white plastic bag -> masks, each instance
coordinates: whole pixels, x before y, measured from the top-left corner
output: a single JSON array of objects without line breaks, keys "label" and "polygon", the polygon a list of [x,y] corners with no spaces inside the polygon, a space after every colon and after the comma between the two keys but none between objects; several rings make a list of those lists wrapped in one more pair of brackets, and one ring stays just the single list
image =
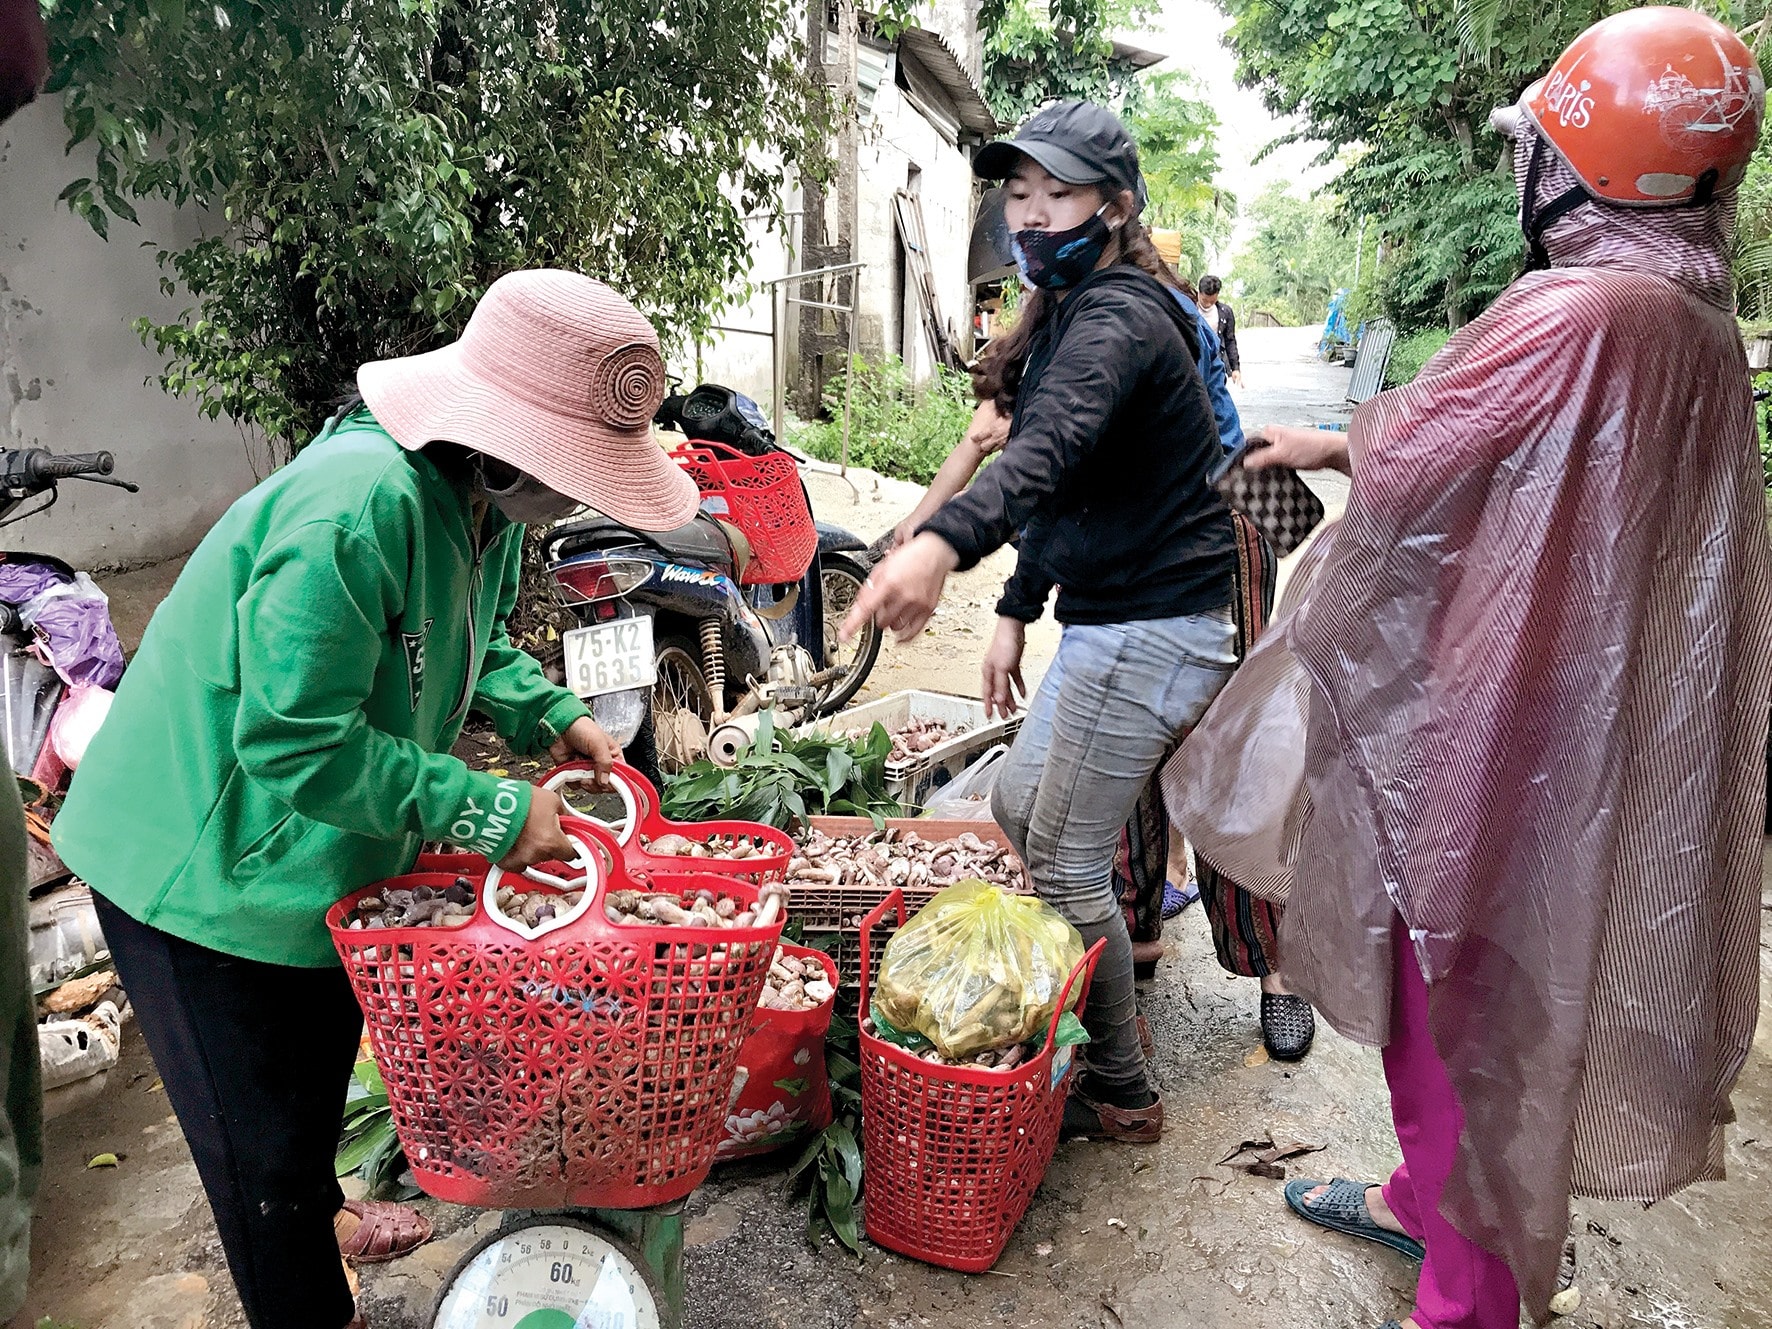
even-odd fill
[{"label": "white plastic bag", "polygon": [[1259,897],[1283,903],[1290,891],[1299,838],[1309,807],[1303,779],[1311,684],[1305,670],[1287,646],[1287,625],[1307,604],[1310,587],[1331,545],[1334,522],[1322,529],[1293,570],[1275,616],[1196,727],[1163,769],[1162,787],[1169,816],[1195,850],[1217,870]]},{"label": "white plastic bag", "polygon": [[987,821],[992,819],[991,800],[997,778],[1009,751],[1009,745],[999,744],[990,748],[952,780],[935,790],[926,804],[921,816],[934,819]]}]

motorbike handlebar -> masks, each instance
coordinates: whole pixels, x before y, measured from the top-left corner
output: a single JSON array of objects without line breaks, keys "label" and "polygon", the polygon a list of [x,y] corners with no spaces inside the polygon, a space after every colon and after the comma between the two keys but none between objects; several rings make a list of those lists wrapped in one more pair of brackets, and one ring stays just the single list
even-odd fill
[{"label": "motorbike handlebar", "polygon": [[88,475],[109,476],[114,470],[114,456],[109,451],[86,454],[55,455],[45,452],[34,452],[27,457],[25,469],[29,480],[42,483]]}]

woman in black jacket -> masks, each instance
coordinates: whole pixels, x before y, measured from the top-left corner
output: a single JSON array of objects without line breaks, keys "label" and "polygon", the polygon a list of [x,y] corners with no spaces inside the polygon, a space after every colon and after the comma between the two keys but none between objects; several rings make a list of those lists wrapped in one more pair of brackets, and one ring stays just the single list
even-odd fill
[{"label": "woman in black jacket", "polygon": [[1037,112],[1012,141],[987,146],[975,163],[983,178],[1008,178],[1006,213],[1029,294],[1014,330],[990,345],[980,370],[982,388],[1012,420],[1011,436],[999,459],[875,571],[845,626],[854,631],[871,616],[903,638],[920,630],[938,602],[945,579],[1020,535],[1018,565],[998,606],[999,624],[985,660],[985,701],[992,709],[1012,709],[1027,623],[1039,617],[1054,584],[1064,636],[997,783],[993,810],[1022,854],[1037,891],[1076,924],[1087,942],[1107,939],[1087,1008],[1087,1066],[1066,1107],[1069,1129],[1136,1143],[1161,1135],[1162,1106],[1147,1080],[1135,1019],[1131,945],[1111,880],[1117,838],[1150,775],[1181,734],[1195,723],[1235,666],[1231,516],[1207,480],[1223,453],[1198,364],[1198,332],[1170,291],[1178,281],[1158,257],[1138,216],[1144,196],[1135,147],[1116,115],[1090,103],[1066,103]]}]

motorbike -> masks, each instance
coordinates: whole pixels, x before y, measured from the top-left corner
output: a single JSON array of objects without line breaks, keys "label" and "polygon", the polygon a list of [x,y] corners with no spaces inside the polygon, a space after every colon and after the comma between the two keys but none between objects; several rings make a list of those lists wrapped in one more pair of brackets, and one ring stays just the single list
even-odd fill
[{"label": "motorbike", "polygon": [[[67,880],[69,873],[48,847],[48,811],[109,705],[109,693],[122,673],[123,657],[102,593],[89,577],[55,556],[34,552],[0,553],[0,720],[4,726],[5,753],[27,805],[28,884],[33,894]],[[111,477],[115,461],[109,452],[62,456],[40,449],[0,449],[0,527],[44,512],[57,502],[59,481],[75,479],[113,485],[137,493],[137,486]],[[41,966],[49,962],[33,952],[33,978],[47,983],[67,975]],[[44,500],[20,512],[34,499]]]},{"label": "motorbike", "polygon": [[[555,526],[543,541],[547,568],[582,627],[563,635],[566,684],[589,701],[600,724],[628,749],[629,760],[652,778],[706,756],[729,766],[747,750],[761,711],[774,709],[779,724],[803,721],[840,710],[863,686],[879,655],[881,632],[872,623],[845,647],[836,634],[878,556],[858,537],[833,523],[815,522],[818,543],[810,564],[796,582],[750,585],[743,577],[752,553],[747,534],[707,504],[686,526],[664,533],[640,532],[599,513]],[[726,387],[705,384],[665,398],[653,421],[696,444],[717,443],[751,458],[782,453],[803,470],[811,460],[776,440],[757,404]]]}]

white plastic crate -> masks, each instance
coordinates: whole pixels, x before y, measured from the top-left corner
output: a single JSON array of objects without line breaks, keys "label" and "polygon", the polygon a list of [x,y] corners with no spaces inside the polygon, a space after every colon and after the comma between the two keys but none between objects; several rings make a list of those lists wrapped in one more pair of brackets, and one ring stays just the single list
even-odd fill
[{"label": "white plastic crate", "polygon": [[886,791],[910,813],[921,810],[931,794],[965,770],[968,765],[996,744],[1009,742],[1021,725],[1022,715],[988,721],[982,700],[919,690],[906,690],[854,707],[811,724],[811,732],[866,734],[876,721],[891,732],[917,720],[935,720],[952,727],[966,726],[963,731],[908,761],[888,761],[886,768]]}]

